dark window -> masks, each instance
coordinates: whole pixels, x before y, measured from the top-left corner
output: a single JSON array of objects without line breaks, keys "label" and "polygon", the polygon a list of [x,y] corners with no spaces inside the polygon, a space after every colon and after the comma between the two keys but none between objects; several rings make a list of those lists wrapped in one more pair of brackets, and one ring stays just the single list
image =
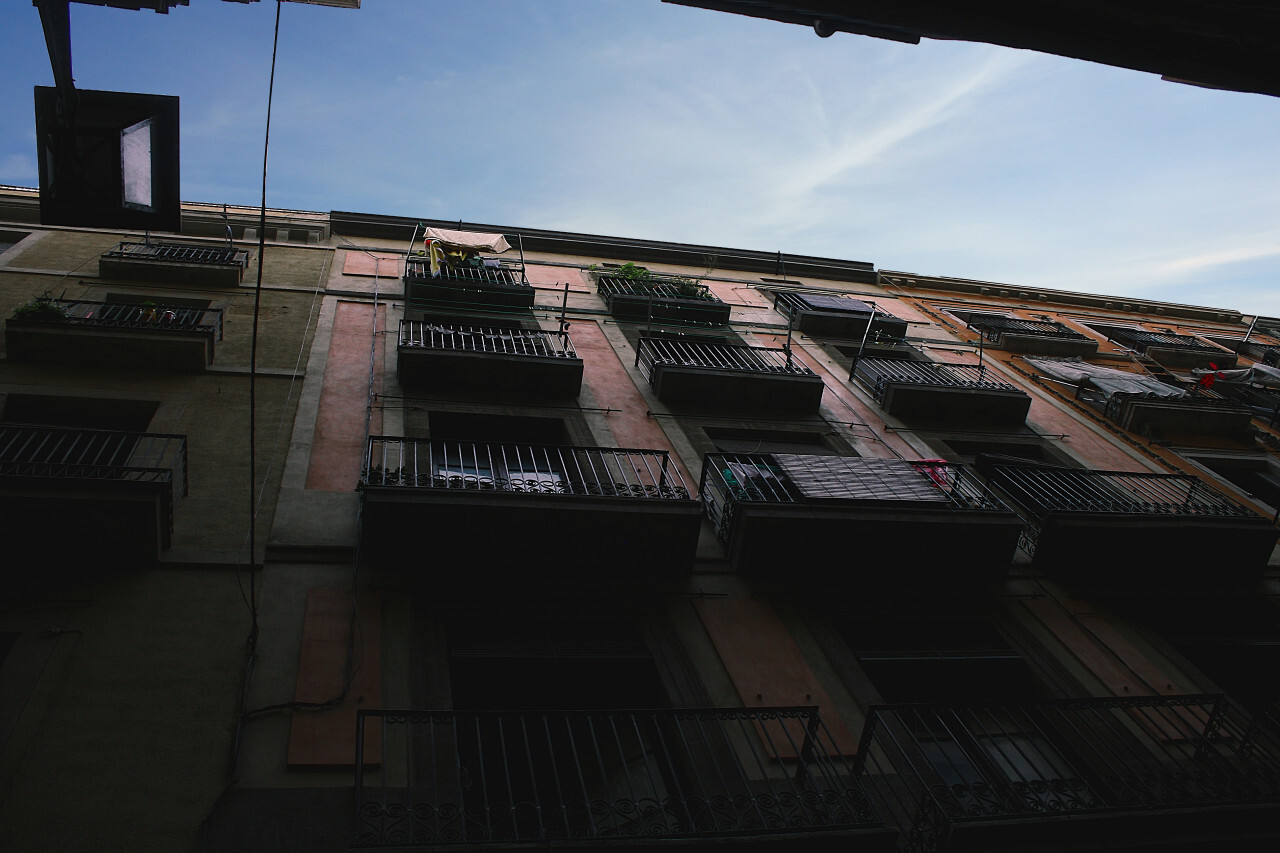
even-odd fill
[{"label": "dark window", "polygon": [[0,229],[0,254],[14,246],[27,236],[29,236],[29,232]]},{"label": "dark window", "polygon": [[931,441],[948,461],[973,465],[979,455],[985,455],[1030,461],[1046,465],[1078,467],[1075,462],[1065,455],[1055,452],[1052,447],[1042,440],[1018,440],[966,439],[945,437]]},{"label": "dark window", "polygon": [[1250,496],[1266,503],[1275,509],[1280,509],[1280,470],[1266,458],[1195,457],[1195,461],[1227,480]]},{"label": "dark window", "polygon": [[1192,601],[1166,601],[1149,603],[1141,618],[1220,688],[1235,699],[1254,709],[1280,713],[1280,609],[1265,600],[1250,598],[1219,600],[1205,598]]},{"label": "dark window", "polygon": [[845,618],[836,627],[862,668],[885,702],[921,702],[1016,701],[1041,696],[1040,684],[1026,662],[989,621],[978,617],[958,616],[937,616],[921,618]]},{"label": "dark window", "polygon": [[15,632],[0,632],[0,665],[3,665],[16,642],[20,634]]},{"label": "dark window", "polygon": [[659,675],[636,623],[628,620],[595,620],[480,617],[453,622],[449,628],[450,678],[455,710],[564,710],[654,708],[666,705]]},{"label": "dark window", "polygon": [[811,455],[839,455],[826,441],[822,434],[814,432],[746,429],[719,427],[704,427],[704,431],[710,440],[716,451],[741,454],[766,453],[781,453]]},{"label": "dark window", "polygon": [[88,398],[45,395],[9,394],[4,401],[2,420],[9,423],[35,424],[40,425],[143,432],[147,430],[158,407],[158,402],[104,398]]},{"label": "dark window", "polygon": [[557,418],[511,416],[439,411],[428,412],[429,438],[447,441],[491,443],[512,443],[524,445],[554,444],[559,445],[570,444],[570,438],[564,420]]},{"label": "dark window", "polygon": [[165,294],[161,296],[118,293],[108,293],[103,301],[110,303],[133,305],[145,304],[149,302],[170,307],[196,309],[205,309],[210,307],[212,300],[169,296]]}]

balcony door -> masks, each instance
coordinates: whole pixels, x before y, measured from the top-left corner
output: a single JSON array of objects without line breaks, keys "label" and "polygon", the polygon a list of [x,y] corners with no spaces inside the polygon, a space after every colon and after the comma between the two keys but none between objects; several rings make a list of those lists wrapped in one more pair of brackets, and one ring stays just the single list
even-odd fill
[{"label": "balcony door", "polygon": [[652,709],[667,704],[657,670],[635,622],[484,616],[452,622],[449,628],[449,666],[456,725],[456,747],[460,769],[460,832],[469,840],[509,841],[647,834],[653,822],[666,827],[675,817],[662,811],[671,791],[670,765],[661,755],[659,724],[650,716],[631,714],[626,709]]}]

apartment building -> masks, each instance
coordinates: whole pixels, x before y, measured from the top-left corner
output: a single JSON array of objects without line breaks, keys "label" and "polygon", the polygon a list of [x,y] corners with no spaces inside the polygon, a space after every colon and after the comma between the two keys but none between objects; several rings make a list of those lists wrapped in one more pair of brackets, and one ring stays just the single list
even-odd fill
[{"label": "apartment building", "polygon": [[187,205],[181,234],[156,236],[39,226],[33,192],[0,195],[0,312],[8,318],[0,374],[0,490],[10,542],[0,705],[0,844],[7,849],[267,850],[762,847],[867,851],[1273,849],[1280,834],[1280,617],[1276,568],[1280,324],[1235,311],[914,275],[853,261],[374,214],[267,212]]}]

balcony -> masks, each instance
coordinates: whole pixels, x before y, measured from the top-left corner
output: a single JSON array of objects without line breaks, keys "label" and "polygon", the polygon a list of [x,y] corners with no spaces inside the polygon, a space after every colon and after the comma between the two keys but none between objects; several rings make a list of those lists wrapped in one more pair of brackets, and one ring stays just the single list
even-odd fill
[{"label": "balcony", "polygon": [[985,341],[998,348],[1011,352],[1056,356],[1077,356],[1086,357],[1096,354],[1098,347],[1096,340],[1054,321],[1037,321],[991,315],[971,314],[967,322],[969,327],[979,332]]},{"label": "balcony", "polygon": [[786,849],[849,844],[860,851],[891,851],[896,832],[883,828],[855,780],[851,759],[840,755],[816,708],[788,708],[515,712],[359,711],[356,744],[363,744],[367,728],[382,733],[381,755],[356,760],[354,848],[429,847],[594,849],[615,845],[645,852],[678,844],[729,843],[747,847],[787,845]]},{"label": "balcony", "polygon": [[413,309],[454,308],[465,307],[470,309],[502,311],[517,308],[530,308],[534,305],[535,291],[529,283],[522,263],[495,258],[476,256],[473,263],[441,264],[438,275],[432,275],[430,259],[411,256],[406,261],[404,278],[406,306]]},{"label": "balcony", "polygon": [[6,344],[9,361],[25,363],[98,365],[153,370],[204,371],[213,360],[215,343],[222,339],[223,313],[221,309],[197,309],[146,303],[119,303],[64,300],[48,303],[52,308],[35,315],[11,318],[6,321]]},{"label": "balcony", "polygon": [[1252,410],[1240,403],[1217,394],[1188,394],[1178,397],[1164,397],[1119,392],[1110,394],[1103,400],[1095,399],[1086,391],[1079,394],[1080,399],[1100,409],[1107,418],[1125,430],[1158,438],[1171,437],[1215,437],[1226,438],[1241,437],[1246,433],[1253,415]]},{"label": "balcony", "polygon": [[398,374],[401,384],[410,389],[432,391],[475,391],[504,400],[514,397],[554,399],[576,397],[581,389],[583,365],[567,335],[535,330],[426,321],[401,320],[398,353]]},{"label": "balcony", "polygon": [[907,323],[879,307],[853,298],[835,295],[778,291],[773,293],[776,310],[795,322],[797,329],[804,333],[817,336],[860,339],[865,335],[873,341],[900,340],[906,336]]},{"label": "balcony", "polygon": [[160,551],[170,546],[175,498],[187,494],[186,440],[184,436],[9,424],[0,424],[0,508],[10,534],[7,545],[14,560],[55,556],[89,558],[95,566],[123,561],[154,562]]},{"label": "balcony", "polygon": [[1030,396],[999,378],[998,374],[976,365],[946,364],[864,357],[855,362],[854,376],[874,397],[886,413],[910,423],[984,427],[1014,427],[1024,423],[1031,401]]},{"label": "balcony", "polygon": [[659,400],[669,405],[793,414],[813,414],[819,409],[824,386],[821,378],[782,349],[640,337],[637,349],[637,365],[648,380]]},{"label": "balcony", "polygon": [[239,249],[203,244],[191,245],[155,243],[121,242],[116,248],[102,255],[99,260],[99,276],[106,279],[173,284],[206,285],[220,287],[235,287],[240,284],[248,264],[248,251]]},{"label": "balcony", "polygon": [[1165,367],[1184,368],[1207,368],[1212,364],[1221,369],[1234,367],[1237,362],[1237,354],[1204,342],[1192,336],[1154,332],[1141,329],[1095,325],[1095,329],[1112,341],[1158,362]]},{"label": "balcony", "polygon": [[[832,590],[894,588],[926,583],[964,588],[994,581],[1006,575],[1015,552],[1021,524],[1016,516],[962,467],[935,460],[913,461],[782,454],[710,454],[705,458],[700,491],[706,512],[733,565],[741,573],[795,585],[818,584]],[[797,571],[797,555],[838,555],[831,559],[806,559]]]},{"label": "balcony", "polygon": [[1275,525],[1190,475],[1102,471],[1022,465],[1000,465],[980,457],[977,467],[1023,516],[1027,524],[1021,544],[1036,566],[1086,589],[1122,593],[1145,589],[1200,589],[1256,579],[1265,567],[1278,537]]},{"label": "balcony", "polygon": [[362,548],[370,553],[408,555],[448,569],[446,575],[431,574],[431,580],[502,577],[540,583],[552,576],[638,583],[647,578],[674,577],[691,570],[700,525],[700,505],[666,451],[611,448],[434,441],[414,438],[371,437],[363,477]]},{"label": "balcony", "polygon": [[904,852],[1094,850],[1103,839],[1107,850],[1156,850],[1201,851],[1274,849],[1280,830],[1280,744],[1274,734],[1215,696],[1193,695],[1038,701],[997,705],[890,705],[871,708],[859,750],[859,780],[881,816],[901,827]]},{"label": "balcony", "polygon": [[612,316],[616,319],[641,322],[651,320],[660,323],[709,326],[723,326],[729,322],[731,308],[703,285],[688,281],[651,275],[640,279],[615,276],[599,277],[598,292],[605,301]]}]

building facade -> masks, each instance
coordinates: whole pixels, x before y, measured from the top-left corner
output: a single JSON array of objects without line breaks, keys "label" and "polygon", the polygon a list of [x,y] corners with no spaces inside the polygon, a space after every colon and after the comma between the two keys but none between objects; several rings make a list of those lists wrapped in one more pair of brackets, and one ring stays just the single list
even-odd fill
[{"label": "building facade", "polygon": [[34,193],[10,188],[0,198],[0,313],[7,317],[0,379],[0,496],[11,547],[0,624],[0,846],[14,850],[293,850],[732,846],[877,850],[1273,849],[1280,834],[1280,617],[1276,568],[1280,323],[1234,311],[906,274],[859,262],[506,227],[346,213],[268,212],[186,205],[181,235],[142,235],[39,226]]}]

